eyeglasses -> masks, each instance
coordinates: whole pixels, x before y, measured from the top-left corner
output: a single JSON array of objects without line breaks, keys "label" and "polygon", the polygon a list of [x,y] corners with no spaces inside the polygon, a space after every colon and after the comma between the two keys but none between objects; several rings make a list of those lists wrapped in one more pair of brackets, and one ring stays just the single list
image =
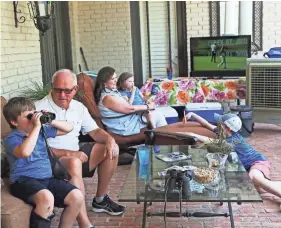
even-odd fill
[{"label": "eyeglasses", "polygon": [[72,89],[68,89],[54,88],[53,89],[55,93],[60,93],[64,92],[66,94],[71,94],[72,92],[75,88],[75,85]]}]

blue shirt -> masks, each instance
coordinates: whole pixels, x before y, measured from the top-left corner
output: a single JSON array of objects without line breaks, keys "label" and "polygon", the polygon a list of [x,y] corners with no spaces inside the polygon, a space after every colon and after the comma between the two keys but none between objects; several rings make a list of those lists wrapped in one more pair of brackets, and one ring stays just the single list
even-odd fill
[{"label": "blue shirt", "polygon": [[[39,179],[50,178],[52,175],[52,170],[45,142],[42,134],[40,131],[36,145],[33,151],[29,157],[25,158],[18,158],[14,156],[14,152],[15,148],[22,144],[27,137],[25,134],[17,130],[13,130],[8,136],[4,138],[4,145],[7,152],[9,162],[10,166],[10,180],[13,184],[21,176],[25,176],[34,178]],[[57,129],[53,127],[45,125],[44,127],[46,134],[47,138],[52,138],[56,137],[57,133]]]},{"label": "blue shirt", "polygon": [[244,165],[245,169],[249,169],[254,162],[259,161],[265,161],[267,160],[265,156],[258,152],[248,144],[242,136],[238,133],[233,133],[230,137],[226,139],[227,142],[232,143],[234,151],[236,152],[239,158],[243,165]]},{"label": "blue shirt", "polygon": [[114,99],[121,100],[127,102],[123,96],[116,90],[112,90],[105,88],[102,92],[98,107],[101,116],[106,117],[117,117],[119,118],[102,118],[102,121],[107,131],[120,135],[126,136],[131,135],[138,134],[142,128],[147,127],[145,126],[147,125],[142,123],[140,115],[136,114],[126,115],[122,113],[116,112],[106,107],[103,103],[103,99],[107,96],[112,96],[116,98]]},{"label": "blue shirt", "polygon": [[[145,102],[142,97],[141,97],[139,88],[135,87],[136,88],[135,93],[134,99],[132,105],[140,105],[145,104]],[[128,91],[118,91],[120,92],[122,96],[126,96],[130,99],[132,95],[132,92]]]}]

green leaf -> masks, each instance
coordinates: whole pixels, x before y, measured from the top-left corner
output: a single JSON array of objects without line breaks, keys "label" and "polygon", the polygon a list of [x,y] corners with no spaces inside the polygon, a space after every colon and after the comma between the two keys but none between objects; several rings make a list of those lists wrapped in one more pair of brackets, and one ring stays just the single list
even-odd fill
[{"label": "green leaf", "polygon": [[176,102],[176,93],[172,93],[169,97],[168,104],[175,104]]},{"label": "green leaf", "polygon": [[47,95],[48,95],[51,90],[51,86],[52,85],[48,84],[44,86],[43,84],[36,81],[31,81],[32,85],[30,87],[26,87],[26,88],[20,91],[20,95],[29,99],[33,101],[41,100],[42,99]]},{"label": "green leaf", "polygon": [[224,83],[222,82],[220,83],[216,83],[218,84],[213,85],[214,88],[220,91],[224,91],[225,89]]}]

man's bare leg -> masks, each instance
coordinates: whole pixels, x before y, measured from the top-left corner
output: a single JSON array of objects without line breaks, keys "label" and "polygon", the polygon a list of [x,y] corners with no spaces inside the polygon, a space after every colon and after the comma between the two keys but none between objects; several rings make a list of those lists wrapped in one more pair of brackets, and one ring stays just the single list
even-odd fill
[{"label": "man's bare leg", "polygon": [[79,225],[80,228],[88,228],[91,224],[88,217],[87,212],[85,200],[85,189],[83,180],[82,175],[82,163],[80,159],[75,157],[64,157],[60,158],[60,160],[63,165],[69,172],[72,178],[69,182],[78,188],[79,188],[82,193],[84,197],[83,203],[80,212],[77,217],[77,221]]},{"label": "man's bare leg", "polygon": [[253,168],[251,168],[249,174],[250,177],[255,185],[255,186],[275,195],[279,197],[281,197],[281,192],[280,183],[278,182],[274,182],[269,180],[265,178],[263,174],[260,170]]},{"label": "man's bare leg", "polygon": [[109,156],[104,156],[105,152],[105,145],[97,143],[93,146],[89,160],[90,171],[91,171],[98,166],[98,184],[96,196],[101,197],[107,194],[110,181],[116,169],[118,162],[118,156],[114,157],[111,161]]},{"label": "man's bare leg", "polygon": [[64,202],[66,206],[62,213],[60,221],[59,228],[68,228],[72,227],[73,224],[76,219],[77,216],[84,201],[84,197],[80,190],[79,189],[75,189],[70,192],[69,193],[64,200]]}]

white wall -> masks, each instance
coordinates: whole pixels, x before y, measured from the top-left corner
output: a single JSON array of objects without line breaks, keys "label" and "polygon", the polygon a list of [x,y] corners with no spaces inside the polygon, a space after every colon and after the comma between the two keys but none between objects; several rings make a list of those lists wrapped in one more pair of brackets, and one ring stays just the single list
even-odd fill
[{"label": "white wall", "polygon": [[[113,2],[79,1],[77,9],[78,11],[78,31],[80,44],[84,51],[90,70],[97,72],[100,69],[105,66],[112,66],[116,71],[119,74],[125,71],[133,72],[132,49],[130,14],[130,7],[129,2],[120,2],[122,1]],[[80,59],[82,66],[85,71],[85,67],[83,63]]]},{"label": "white wall", "polygon": [[23,12],[17,16],[26,16],[26,23],[18,23],[18,28],[15,28],[13,2],[0,2],[1,10],[1,61],[1,95],[7,98],[19,95],[23,88],[30,86],[32,81],[37,81],[42,82],[42,73],[40,49],[39,32],[35,27],[32,20],[30,18],[27,6],[27,2],[19,2],[18,8]]},{"label": "white wall", "polygon": [[[168,15],[168,11],[167,2],[163,1],[148,1],[149,21],[149,38],[147,32],[147,19],[146,21],[147,14],[146,9],[145,2],[140,2],[141,16],[141,21],[142,45],[144,60],[145,75],[144,76],[145,79],[149,77],[148,56],[148,38],[150,41],[150,51],[151,59],[152,77],[167,77],[167,73],[166,70],[169,66],[169,44]],[[171,44],[172,60],[173,75],[178,77],[178,68],[176,60],[177,54],[178,56],[177,50],[176,21],[175,6],[176,2],[170,2],[170,15],[171,37]]]}]

